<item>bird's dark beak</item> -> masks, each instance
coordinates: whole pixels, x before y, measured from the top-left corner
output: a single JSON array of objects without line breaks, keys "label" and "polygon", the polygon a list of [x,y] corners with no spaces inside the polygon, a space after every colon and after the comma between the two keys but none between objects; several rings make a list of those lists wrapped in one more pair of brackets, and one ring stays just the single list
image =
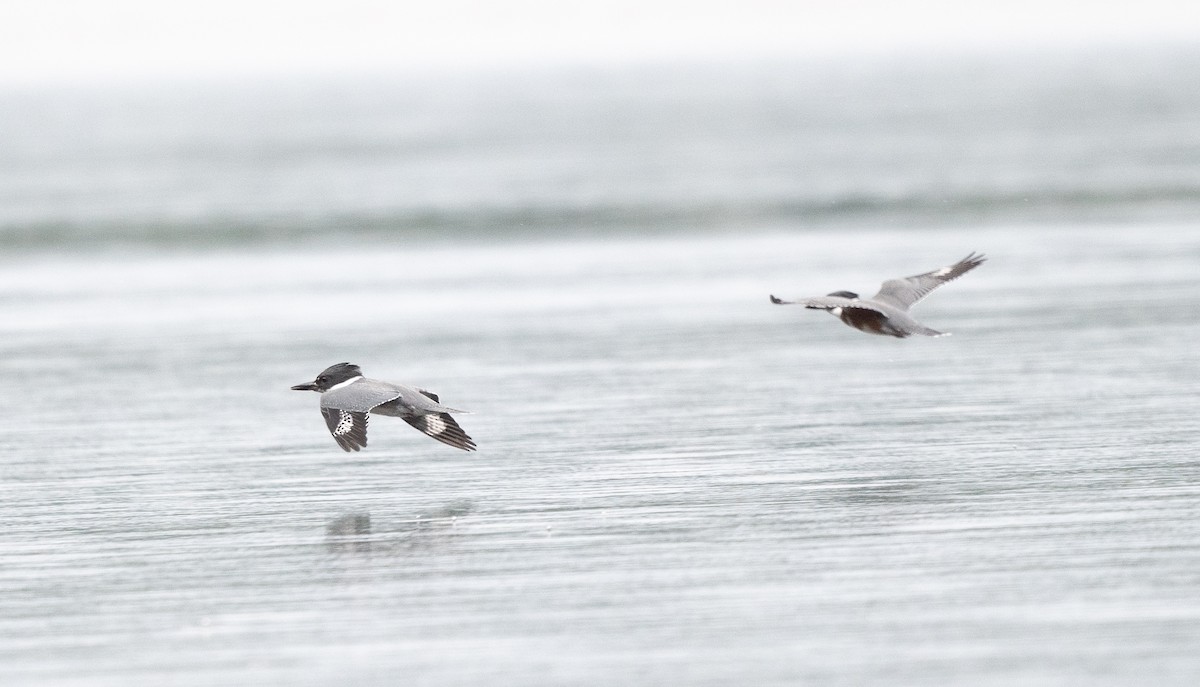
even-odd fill
[{"label": "bird's dark beak", "polygon": [[316,391],[317,387],[315,383],[309,382],[311,383],[307,383],[296,385],[291,387],[292,390],[303,391]]}]

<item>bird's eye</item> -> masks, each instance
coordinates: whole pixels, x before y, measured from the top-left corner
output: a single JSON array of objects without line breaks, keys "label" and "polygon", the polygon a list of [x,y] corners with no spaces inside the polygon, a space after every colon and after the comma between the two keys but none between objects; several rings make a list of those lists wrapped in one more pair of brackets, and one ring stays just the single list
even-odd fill
[{"label": "bird's eye", "polygon": [[328,377],[323,375],[318,377],[316,381],[317,381],[318,384],[323,384],[328,382]]}]

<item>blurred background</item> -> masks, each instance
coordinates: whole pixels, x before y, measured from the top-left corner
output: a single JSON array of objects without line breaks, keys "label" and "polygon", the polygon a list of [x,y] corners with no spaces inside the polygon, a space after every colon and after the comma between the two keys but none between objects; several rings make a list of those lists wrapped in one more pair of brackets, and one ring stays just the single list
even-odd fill
[{"label": "blurred background", "polygon": [[[1193,685],[1200,672],[1200,509],[1195,340],[1200,334],[1200,15],[1189,2],[699,1],[480,1],[0,2],[0,371],[7,380],[0,449],[0,679],[4,685],[745,684]],[[368,376],[430,388],[455,408],[480,451],[461,455],[385,417],[372,421],[369,449],[344,455],[326,433],[314,396],[287,390],[341,360],[360,364]],[[872,291],[882,280],[946,266],[974,250],[990,260],[917,307],[916,318],[955,337],[904,341],[864,335],[819,312],[770,306],[767,297]]]},{"label": "blurred background", "polygon": [[829,225],[889,226],[963,222],[1112,221],[1191,218],[1197,201],[1197,19],[1184,2],[1092,3],[1060,1],[988,7],[949,2],[743,3],[494,3],[258,2],[171,6],[125,0],[102,7],[78,1],[6,6],[0,39],[0,122],[5,132],[0,168],[0,235],[10,248],[73,247],[126,241],[141,245],[403,238],[480,240],[525,235],[796,230]]}]

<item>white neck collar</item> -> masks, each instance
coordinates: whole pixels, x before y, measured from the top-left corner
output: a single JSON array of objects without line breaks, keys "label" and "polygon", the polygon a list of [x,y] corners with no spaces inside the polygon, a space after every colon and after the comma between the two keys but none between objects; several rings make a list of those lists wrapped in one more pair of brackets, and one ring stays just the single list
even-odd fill
[{"label": "white neck collar", "polygon": [[333,391],[347,386],[363,378],[362,375],[359,375],[339,383],[332,386],[325,391]]}]

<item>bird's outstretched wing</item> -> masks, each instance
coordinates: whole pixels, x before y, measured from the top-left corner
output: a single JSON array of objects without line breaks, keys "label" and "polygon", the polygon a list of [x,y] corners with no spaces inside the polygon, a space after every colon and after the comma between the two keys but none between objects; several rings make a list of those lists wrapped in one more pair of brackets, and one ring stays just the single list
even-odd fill
[{"label": "bird's outstretched wing", "polygon": [[885,281],[880,290],[872,299],[906,310],[922,299],[939,286],[953,280],[980,265],[987,259],[984,255],[972,253],[956,263],[922,274],[904,278]]},{"label": "bird's outstretched wing", "polygon": [[792,301],[783,300],[771,295],[771,303],[782,305],[792,304],[801,305],[809,309],[832,310],[836,308],[854,308],[879,312],[878,308],[874,307],[868,302],[856,299],[850,299],[838,296],[828,296],[803,298]]},{"label": "bird's outstretched wing", "polygon": [[475,443],[462,429],[451,415],[447,413],[432,413],[424,415],[408,416],[402,418],[409,424],[423,433],[445,444],[467,451],[472,451],[476,449]]},{"label": "bird's outstretched wing", "polygon": [[321,411],[330,432],[340,447],[347,452],[358,451],[367,445],[367,433],[368,414],[364,412],[358,412],[326,407],[322,407]]}]

